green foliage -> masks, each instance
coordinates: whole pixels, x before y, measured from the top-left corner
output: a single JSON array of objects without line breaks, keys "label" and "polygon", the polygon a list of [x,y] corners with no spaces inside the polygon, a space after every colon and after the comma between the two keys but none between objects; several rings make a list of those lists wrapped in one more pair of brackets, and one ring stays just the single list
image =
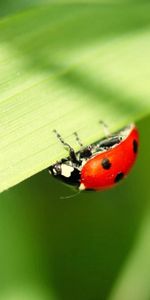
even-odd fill
[{"label": "green foliage", "polygon": [[148,78],[150,67],[148,58],[150,49],[149,36],[149,4],[130,5],[124,4],[112,5],[98,4],[54,4],[35,7],[2,19],[0,26],[0,59],[1,67],[0,71],[1,85],[0,115],[1,127],[0,135],[1,145],[0,170],[0,192],[36,173],[67,154],[58,142],[51,130],[55,128],[77,149],[72,133],[77,129],[85,145],[99,139],[103,134],[98,122],[102,118],[107,122],[111,130],[115,130],[128,123],[138,119],[149,113],[150,109],[149,99],[150,95]]},{"label": "green foliage", "polygon": [[63,200],[59,198],[73,193],[68,188],[60,184],[50,177],[47,171],[42,172],[11,189],[1,194],[0,209],[0,226],[1,230],[0,239],[0,253],[1,285],[0,298],[4,300],[20,299],[31,300],[59,300],[63,299],[68,300],[93,300],[97,299],[112,300],[147,300],[150,296],[149,286],[150,276],[150,270],[149,263],[150,259],[149,242],[150,219],[149,202],[150,195],[149,186],[149,171],[150,161],[147,137],[149,132],[150,117],[138,124],[141,137],[140,151],[137,163],[130,175],[118,187],[104,192],[92,193],[82,193],[74,198]]},{"label": "green foliage", "polygon": [[148,141],[150,121],[149,115],[150,109],[149,71],[150,67],[149,55],[150,49],[150,22],[149,15],[150,5],[148,1],[105,1],[83,1],[55,2],[48,1],[8,0],[2,2],[0,11],[2,18],[0,24],[0,77],[1,87],[0,110],[0,191],[7,189],[41,170],[67,154],[52,132],[55,127],[76,150],[78,149],[72,133],[77,130],[84,144],[92,143],[104,135],[98,123],[101,118],[108,124],[111,131],[116,130],[132,121],[136,121],[140,130],[141,140],[140,152],[137,163],[129,177],[114,189],[98,193],[83,193],[71,199],[59,199],[73,192],[49,176],[48,172],[44,171],[1,194],[0,203],[0,280],[1,284],[0,299],[5,300],[77,300],[146,300],[150,299],[149,234],[150,229],[149,206],[149,169],[150,163]]}]

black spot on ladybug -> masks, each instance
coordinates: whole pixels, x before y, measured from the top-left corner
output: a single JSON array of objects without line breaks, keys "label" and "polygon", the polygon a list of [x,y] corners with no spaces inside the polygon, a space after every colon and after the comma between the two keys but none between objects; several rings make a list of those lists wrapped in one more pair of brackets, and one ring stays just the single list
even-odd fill
[{"label": "black spot on ladybug", "polygon": [[138,144],[136,140],[133,140],[133,149],[134,153],[137,153],[138,151]]},{"label": "black spot on ladybug", "polygon": [[120,174],[119,172],[115,178],[114,182],[116,183],[120,181],[122,178],[123,180],[124,174],[125,173],[120,172]]},{"label": "black spot on ladybug", "polygon": [[111,164],[109,160],[110,159],[104,158],[101,163],[102,167],[107,170],[110,169],[111,165]]}]

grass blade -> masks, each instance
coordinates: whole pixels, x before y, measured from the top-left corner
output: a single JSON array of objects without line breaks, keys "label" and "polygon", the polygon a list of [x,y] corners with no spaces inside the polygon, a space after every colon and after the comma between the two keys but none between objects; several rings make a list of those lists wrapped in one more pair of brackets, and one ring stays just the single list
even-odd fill
[{"label": "grass blade", "polygon": [[16,184],[49,166],[49,165],[67,154],[51,131],[56,128],[71,145],[77,150],[77,146],[72,134],[76,129],[85,145],[95,141],[104,135],[97,121],[103,118],[111,130],[115,130],[131,121],[135,121],[149,113],[150,109],[149,99],[150,95],[148,79],[150,74],[150,63],[148,59],[150,50],[149,10],[150,4],[134,4],[115,5],[93,4],[86,5],[80,4],[66,4],[39,6],[2,19],[0,26],[0,76],[1,88],[0,111],[0,192]]}]

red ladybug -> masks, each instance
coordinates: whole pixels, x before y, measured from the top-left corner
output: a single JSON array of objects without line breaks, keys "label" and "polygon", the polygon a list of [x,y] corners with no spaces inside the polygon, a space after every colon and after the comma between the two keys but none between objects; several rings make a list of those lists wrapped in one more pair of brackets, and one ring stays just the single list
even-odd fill
[{"label": "red ladybug", "polygon": [[139,138],[138,130],[134,124],[130,124],[113,135],[109,135],[96,143],[84,148],[78,137],[77,133],[75,133],[76,138],[82,148],[76,154],[73,149],[69,144],[65,143],[61,136],[60,136],[55,129],[55,132],[63,145],[68,147],[69,151],[69,157],[65,158],[49,167],[49,171],[53,176],[70,185],[74,186],[80,190],[100,190],[109,188],[113,186],[126,176],[132,167],[136,159],[138,150]]}]

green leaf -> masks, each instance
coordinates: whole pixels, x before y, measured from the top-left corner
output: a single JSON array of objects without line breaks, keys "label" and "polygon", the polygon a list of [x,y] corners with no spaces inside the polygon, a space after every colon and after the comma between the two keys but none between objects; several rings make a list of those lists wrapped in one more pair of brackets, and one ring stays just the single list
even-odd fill
[{"label": "green leaf", "polygon": [[1,88],[0,111],[0,191],[7,189],[47,167],[54,162],[67,154],[56,138],[52,131],[55,127],[67,141],[78,151],[78,146],[74,140],[72,133],[76,130],[85,145],[94,142],[103,136],[103,132],[98,123],[101,118],[108,124],[111,130],[115,130],[150,113],[150,94],[149,85],[150,65],[149,56],[150,48],[149,11],[150,3],[138,4],[76,4],[69,4],[49,4],[42,6],[38,6],[2,19],[0,25],[0,76]]},{"label": "green leaf", "polygon": [[129,300],[134,300],[149,299],[150,293],[150,289],[149,285],[150,279],[150,268],[147,259],[149,259],[150,247],[150,243],[149,238],[150,232],[149,209],[148,213],[145,217],[139,233],[138,238],[128,258],[115,286],[114,287],[110,297],[108,300],[120,300],[120,299],[124,300],[128,299]]}]

